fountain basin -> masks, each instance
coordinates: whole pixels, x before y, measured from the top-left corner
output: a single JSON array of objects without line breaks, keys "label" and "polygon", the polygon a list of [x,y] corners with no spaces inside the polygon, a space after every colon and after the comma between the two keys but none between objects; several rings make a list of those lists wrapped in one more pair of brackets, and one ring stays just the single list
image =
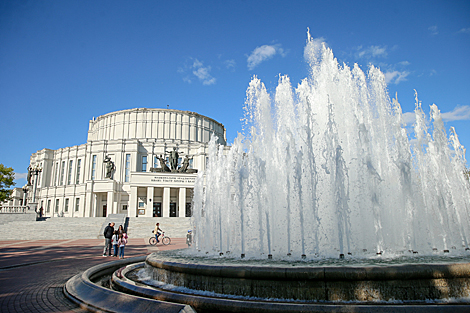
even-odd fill
[{"label": "fountain basin", "polygon": [[314,302],[336,303],[353,301],[361,303],[398,301],[402,302],[449,301],[468,302],[470,298],[470,263],[438,264],[409,264],[386,266],[294,266],[286,264],[266,264],[262,265],[242,264],[214,264],[211,260],[189,263],[165,253],[154,254],[148,256],[145,261],[146,267],[154,280],[167,284],[216,294],[255,299],[276,299],[273,301]]},{"label": "fountain basin", "polygon": [[64,287],[64,293],[67,298],[75,303],[85,310],[93,312],[117,312],[122,313],[156,311],[166,313],[194,313],[194,311],[190,306],[177,303],[172,303],[145,298],[119,292],[102,286],[99,281],[100,277],[111,275],[115,275],[128,265],[143,261],[145,257],[134,257],[101,264],[92,267],[82,273],[75,276],[68,280]]}]

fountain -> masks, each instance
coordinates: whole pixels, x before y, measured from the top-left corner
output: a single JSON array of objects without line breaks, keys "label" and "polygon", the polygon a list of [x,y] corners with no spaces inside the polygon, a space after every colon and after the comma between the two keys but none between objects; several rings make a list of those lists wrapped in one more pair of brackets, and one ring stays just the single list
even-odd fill
[{"label": "fountain", "polygon": [[432,255],[450,252],[461,254],[469,249],[470,187],[463,174],[466,162],[463,149],[453,128],[448,140],[440,113],[436,105],[431,106],[430,121],[426,120],[421,104],[416,96],[414,135],[407,133],[398,99],[390,100],[383,73],[372,65],[366,75],[356,63],[352,69],[345,65],[340,66],[329,48],[315,42],[309,35],[305,51],[311,70],[310,76],[293,89],[288,76],[281,76],[274,96],[269,95],[263,83],[256,77],[252,80],[247,91],[244,122],[244,136],[239,134],[227,155],[212,143],[205,179],[200,175],[194,195],[195,254],[219,255],[228,251],[234,256],[251,258],[298,259],[336,258],[349,255],[358,258],[380,255],[397,256],[410,253]]},{"label": "fountain", "polygon": [[357,66],[339,65],[330,49],[312,39],[309,34],[304,53],[311,69],[310,76],[293,89],[288,76],[281,76],[274,96],[270,95],[261,81],[254,76],[247,90],[243,132],[236,139],[228,153],[216,145],[216,137],[210,143],[208,169],[197,178],[193,203],[194,246],[184,251],[151,254],[142,262],[131,264],[112,278],[114,288],[132,294],[169,302],[189,304],[198,311],[322,311],[342,310],[336,305],[361,304],[380,304],[375,310],[390,311],[389,304],[423,305],[459,302],[458,310],[467,310],[470,293],[469,233],[470,187],[463,174],[466,165],[465,152],[453,127],[448,138],[438,107],[432,104],[428,121],[416,95],[415,120],[412,130],[405,125],[399,101],[388,96],[384,75],[372,65],[366,74]]}]

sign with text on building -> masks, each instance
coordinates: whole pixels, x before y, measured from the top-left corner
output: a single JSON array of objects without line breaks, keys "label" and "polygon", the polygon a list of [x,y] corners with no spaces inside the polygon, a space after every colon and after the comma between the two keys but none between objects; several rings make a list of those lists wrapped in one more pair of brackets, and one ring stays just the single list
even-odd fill
[{"label": "sign with text on building", "polygon": [[180,176],[170,176],[166,175],[168,176],[155,176],[151,178],[151,182],[160,183],[168,183],[172,184],[177,183],[190,184],[194,184],[196,178],[194,177]]},{"label": "sign with text on building", "polygon": [[152,185],[156,187],[160,186],[163,187],[188,187],[193,188],[196,180],[197,174],[174,174],[166,173],[158,174],[147,172],[143,173],[139,172],[133,172],[131,178],[130,185],[145,185],[147,186]]}]

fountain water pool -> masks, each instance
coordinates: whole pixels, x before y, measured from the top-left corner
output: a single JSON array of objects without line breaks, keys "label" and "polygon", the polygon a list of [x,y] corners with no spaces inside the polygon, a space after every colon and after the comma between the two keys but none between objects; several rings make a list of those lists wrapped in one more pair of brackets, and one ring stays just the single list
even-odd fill
[{"label": "fountain water pool", "polygon": [[367,258],[379,255],[398,256],[409,254],[432,255],[449,253],[463,255],[468,253],[470,194],[469,184],[463,174],[466,162],[465,153],[453,128],[448,139],[440,113],[436,105],[432,105],[428,122],[416,95],[415,121],[412,134],[407,131],[400,105],[396,99],[390,99],[383,73],[372,65],[366,75],[356,63],[353,68],[338,63],[330,49],[316,42],[309,35],[304,52],[311,69],[310,76],[293,89],[288,76],[281,76],[274,96],[270,95],[261,81],[254,76],[247,91],[244,122],[244,135],[240,133],[227,153],[212,140],[209,150],[209,163],[206,172],[200,174],[195,187],[193,218],[195,233],[194,255],[237,255],[242,258],[307,259],[348,257]]}]

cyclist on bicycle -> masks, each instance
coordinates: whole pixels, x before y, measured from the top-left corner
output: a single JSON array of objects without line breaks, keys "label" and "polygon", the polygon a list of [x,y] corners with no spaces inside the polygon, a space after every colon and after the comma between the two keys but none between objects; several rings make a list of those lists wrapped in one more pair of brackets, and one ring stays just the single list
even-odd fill
[{"label": "cyclist on bicycle", "polygon": [[159,240],[158,238],[161,234],[162,233],[164,232],[159,228],[159,223],[156,223],[155,229],[153,231],[154,234],[157,242],[158,244]]}]

